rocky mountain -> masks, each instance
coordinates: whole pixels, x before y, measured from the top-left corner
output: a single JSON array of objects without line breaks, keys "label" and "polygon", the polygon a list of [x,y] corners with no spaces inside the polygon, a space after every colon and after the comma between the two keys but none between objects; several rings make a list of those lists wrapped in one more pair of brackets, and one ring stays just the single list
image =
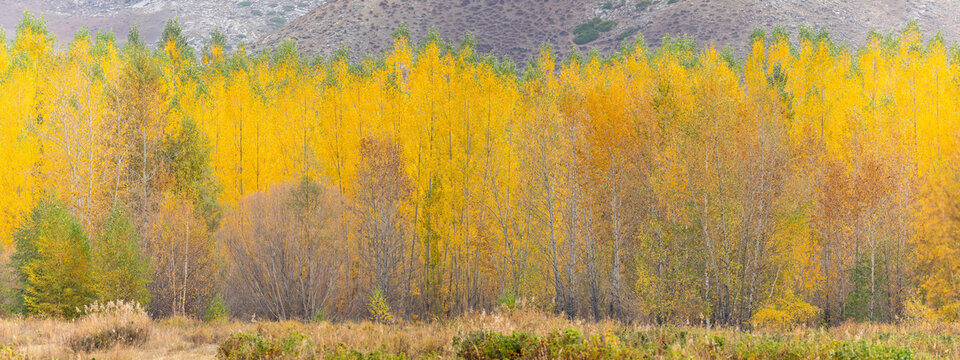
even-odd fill
[{"label": "rocky mountain", "polygon": [[266,1],[246,0],[0,0],[0,26],[11,32],[21,20],[24,10],[45,18],[48,28],[63,42],[69,41],[77,30],[85,28],[95,31],[113,31],[122,42],[130,27],[136,23],[145,41],[152,43],[157,41],[167,20],[172,17],[179,20],[192,45],[199,48],[214,30],[218,29],[226,34],[230,45],[253,41],[303,15],[318,6],[324,0],[270,0]]},{"label": "rocky mountain", "polygon": [[855,45],[861,44],[870,30],[885,32],[902,28],[914,18],[928,34],[939,31],[949,40],[960,39],[960,1],[942,0],[472,0],[329,0],[303,16],[268,34],[252,45],[255,50],[269,48],[286,39],[296,39],[302,51],[311,54],[329,54],[343,44],[354,53],[363,54],[380,51],[392,43],[392,31],[401,24],[408,25],[415,39],[422,37],[428,29],[435,28],[445,39],[455,41],[469,30],[476,37],[480,52],[493,51],[522,62],[532,56],[541,42],[550,41],[557,52],[566,53],[576,47],[584,51],[594,47],[607,52],[617,49],[622,40],[642,34],[650,46],[658,46],[665,35],[687,34],[701,44],[730,45],[742,53],[747,47],[750,35],[755,28],[771,29],[779,24],[794,32],[801,26],[829,29],[833,39]]}]

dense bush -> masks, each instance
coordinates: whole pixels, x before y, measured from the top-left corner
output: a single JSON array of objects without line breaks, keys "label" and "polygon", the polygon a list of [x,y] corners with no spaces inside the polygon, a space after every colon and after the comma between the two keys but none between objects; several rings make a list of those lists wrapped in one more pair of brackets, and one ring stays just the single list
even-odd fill
[{"label": "dense bush", "polygon": [[527,359],[609,359],[636,358],[642,355],[637,349],[621,346],[621,340],[612,333],[584,336],[579,330],[572,328],[555,331],[545,336],[538,336],[523,332],[514,332],[509,335],[484,331],[473,331],[461,338],[455,338],[453,344],[457,354],[460,358],[468,360]]},{"label": "dense bush", "polygon": [[230,335],[218,348],[217,355],[218,359],[231,360],[238,359],[282,359],[308,357],[310,348],[306,335],[293,331],[283,338],[271,339],[257,333],[249,333],[241,332]]},{"label": "dense bush", "polygon": [[597,17],[585,23],[578,25],[573,29],[574,39],[574,43],[578,45],[582,45],[596,40],[601,32],[607,32],[617,25],[616,21],[610,20],[605,21]]},{"label": "dense bush", "polygon": [[573,40],[575,44],[580,45],[586,44],[591,42],[595,40],[599,37],[599,32],[595,29],[589,29],[584,31],[577,34]]}]

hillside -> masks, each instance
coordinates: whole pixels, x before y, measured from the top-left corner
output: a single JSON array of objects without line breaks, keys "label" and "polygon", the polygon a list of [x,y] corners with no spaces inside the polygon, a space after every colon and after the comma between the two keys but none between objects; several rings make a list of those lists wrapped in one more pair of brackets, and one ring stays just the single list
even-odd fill
[{"label": "hillside", "polygon": [[136,24],[147,43],[157,42],[167,20],[172,17],[179,19],[193,47],[201,47],[212,31],[219,29],[227,35],[228,43],[232,45],[259,38],[289,21],[305,14],[323,0],[285,0],[263,1],[234,0],[20,0],[1,0],[0,5],[0,27],[10,31],[16,28],[25,10],[45,19],[48,27],[63,43],[69,41],[77,30],[85,28],[95,31],[113,31],[121,41],[125,39],[128,29]]},{"label": "hillside", "polygon": [[753,28],[759,27],[769,29],[780,24],[794,32],[802,25],[829,28],[833,38],[855,45],[862,42],[866,33],[874,28],[883,32],[901,28],[912,19],[918,19],[923,30],[930,31],[939,30],[949,39],[960,39],[960,2],[929,0],[617,0],[610,1],[558,0],[464,0],[457,2],[433,0],[406,1],[396,0],[331,0],[259,40],[252,47],[258,50],[273,46],[287,38],[296,40],[306,54],[328,54],[343,44],[355,53],[377,52],[390,44],[392,32],[401,22],[407,24],[417,39],[433,26],[446,40],[456,40],[469,30],[473,33],[482,52],[494,51],[521,61],[528,58],[542,41],[550,41],[556,50],[565,53],[574,48],[574,28],[596,17],[615,25],[592,41],[580,46],[582,51],[595,47],[607,52],[617,48],[622,39],[642,33],[650,46],[657,46],[665,35],[687,34],[702,44],[730,45],[743,52]]}]

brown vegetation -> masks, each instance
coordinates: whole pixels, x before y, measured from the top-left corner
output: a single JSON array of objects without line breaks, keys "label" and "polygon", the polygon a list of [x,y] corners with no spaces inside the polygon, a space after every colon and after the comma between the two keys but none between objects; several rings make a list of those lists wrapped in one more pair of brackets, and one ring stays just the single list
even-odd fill
[{"label": "brown vegetation", "polygon": [[[956,358],[960,352],[960,327],[934,322],[916,322],[893,325],[851,323],[828,329],[804,329],[744,332],[729,328],[667,327],[636,326],[612,321],[597,322],[568,319],[521,306],[513,309],[503,308],[494,312],[475,312],[448,321],[432,322],[406,322],[390,325],[367,322],[235,322],[205,323],[179,317],[154,322],[141,318],[127,308],[113,316],[100,315],[73,322],[44,319],[11,318],[0,321],[0,344],[9,344],[9,348],[0,351],[0,358],[8,354],[37,358],[145,359],[150,358],[181,359],[216,358],[220,344],[227,346],[231,334],[246,334],[264,339],[290,338],[295,333],[299,342],[296,346],[305,349],[297,358],[325,357],[356,358],[357,354],[402,354],[409,358],[457,358],[457,343],[480,331],[509,335],[518,334],[547,338],[561,330],[568,332],[572,329],[586,337],[601,336],[608,345],[615,336],[622,347],[643,344],[659,358],[763,358],[783,349],[805,350],[810,352],[795,354],[800,358],[810,358],[818,343],[826,347],[845,343],[855,350],[859,346],[869,346],[875,357],[881,357],[890,349],[906,351],[913,357],[935,357]],[[132,322],[144,327],[151,334],[143,341],[119,343],[112,347],[74,347],[75,341],[125,322]]]}]

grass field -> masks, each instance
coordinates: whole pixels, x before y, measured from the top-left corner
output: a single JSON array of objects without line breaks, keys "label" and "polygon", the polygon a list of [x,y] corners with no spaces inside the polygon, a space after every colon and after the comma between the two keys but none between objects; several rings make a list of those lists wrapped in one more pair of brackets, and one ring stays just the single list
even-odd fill
[{"label": "grass field", "polygon": [[450,320],[385,324],[366,322],[241,322],[236,320],[213,323],[177,318],[154,321],[135,309],[121,309],[71,321],[40,319],[11,318],[0,321],[0,344],[7,345],[0,353],[0,358],[121,359],[207,359],[220,358],[243,359],[397,359],[442,358],[487,359],[514,358],[534,359],[705,358],[732,359],[887,359],[960,358],[960,327],[941,323],[925,323],[896,325],[852,324],[826,329],[765,330],[748,332],[734,329],[710,329],[702,327],[631,325],[609,321],[571,320],[530,309],[506,310],[489,313],[475,313]]}]

